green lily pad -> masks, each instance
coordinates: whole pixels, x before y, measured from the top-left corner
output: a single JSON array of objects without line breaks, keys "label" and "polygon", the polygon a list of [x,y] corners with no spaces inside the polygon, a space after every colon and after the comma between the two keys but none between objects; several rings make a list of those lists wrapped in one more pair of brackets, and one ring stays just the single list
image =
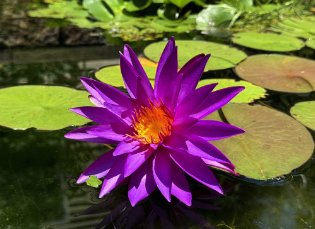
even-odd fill
[{"label": "green lily pad", "polygon": [[299,37],[307,39],[311,38],[315,38],[315,35],[314,22],[303,20],[291,18],[292,19],[286,19],[282,21],[278,24],[274,25],[270,28],[274,31],[279,32],[284,35],[289,36]]},{"label": "green lily pad", "polygon": [[307,102],[301,102],[296,104],[291,108],[290,112],[292,116],[304,125],[313,130],[315,130],[315,101],[311,101]]},{"label": "green lily pad", "polygon": [[88,180],[87,179],[86,184],[92,187],[97,188],[102,184],[102,181],[98,179],[95,175],[91,175],[93,176],[90,176]]},{"label": "green lily pad", "polygon": [[25,129],[34,127],[40,130],[55,130],[64,128],[71,125],[82,125],[90,121],[89,120],[68,110],[70,108],[82,106],[91,106],[91,103],[88,98],[88,93],[84,91],[79,91],[65,87],[49,86],[18,86],[1,89],[0,92],[0,125],[14,129]]},{"label": "green lily pad", "polygon": [[315,40],[309,40],[306,42],[306,46],[311,47],[309,48],[315,49]]},{"label": "green lily pad", "polygon": [[239,45],[255,49],[270,51],[284,52],[288,51],[292,51],[301,49],[304,45],[304,42],[296,38],[281,35],[268,33],[262,34],[264,33],[248,32],[243,32],[245,33],[240,33],[234,34],[234,37],[232,38],[233,42]]},{"label": "green lily pad", "polygon": [[[205,53],[206,54],[211,53],[211,56],[205,68],[205,71],[212,70],[217,70],[222,69],[231,68],[247,57],[245,53],[239,50],[234,48],[230,48],[229,46],[211,42],[199,41],[194,41],[180,40],[175,42],[178,47],[178,56],[179,68],[183,67],[185,63],[195,56],[201,53]],[[145,48],[144,51],[145,56],[146,56],[153,61],[158,62],[166,44],[166,40],[161,42],[153,43]]]},{"label": "green lily pad", "polygon": [[205,80],[202,80],[198,83],[197,88],[210,84],[217,83],[219,84],[215,87],[214,91],[228,87],[237,86],[244,86],[246,90],[244,90],[231,100],[231,102],[238,103],[250,103],[254,101],[256,99],[263,98],[267,95],[265,89],[261,87],[257,86],[245,81],[236,81],[232,79],[209,79]]},{"label": "green lily pad", "polygon": [[[289,116],[279,111],[262,106],[252,106],[245,104],[234,104],[230,103],[222,108],[223,113],[228,122],[245,130],[244,134],[239,135],[229,138],[210,142],[228,157],[235,166],[237,172],[244,176],[258,180],[266,180],[286,174],[299,167],[307,161],[312,155],[314,148],[314,143],[311,135],[305,127]],[[205,118],[207,119],[222,121],[217,111]]]},{"label": "green lily pad", "polygon": [[[125,89],[125,85],[121,74],[120,66],[118,65],[116,66],[112,66],[103,68],[95,72],[95,77],[99,80],[105,83],[115,87],[124,87]],[[152,85],[153,87],[154,85],[155,75],[156,71],[156,67],[153,67],[143,66],[144,69],[147,74]]]},{"label": "green lily pad", "polygon": [[315,88],[315,79],[314,75],[315,69],[315,61],[310,60],[302,58],[283,55],[253,55],[235,67],[235,71],[241,78],[254,84],[271,90],[294,93],[305,93],[312,92]]}]

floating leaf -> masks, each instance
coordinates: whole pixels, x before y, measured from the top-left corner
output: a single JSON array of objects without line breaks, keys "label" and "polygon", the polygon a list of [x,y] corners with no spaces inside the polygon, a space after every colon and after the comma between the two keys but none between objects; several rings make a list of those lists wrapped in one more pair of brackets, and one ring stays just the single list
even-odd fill
[{"label": "floating leaf", "polygon": [[244,90],[231,100],[231,102],[238,103],[249,103],[256,99],[263,98],[266,96],[266,91],[264,88],[257,86],[245,81],[236,81],[232,79],[208,79],[206,80],[202,80],[198,83],[197,88],[201,87],[205,85],[216,83],[218,83],[218,85],[216,86],[214,91],[228,87],[235,86],[244,86],[246,90]]},{"label": "floating leaf", "polygon": [[233,42],[239,45],[255,49],[270,51],[284,52],[288,51],[292,51],[301,49],[304,45],[304,42],[296,38],[281,35],[268,33],[262,34],[264,33],[248,32],[243,32],[245,33],[240,33],[234,34],[234,37],[232,38]]},{"label": "floating leaf", "polygon": [[[124,87],[125,89],[125,85],[121,74],[120,66],[118,65],[116,66],[112,66],[103,68],[96,72],[95,73],[95,77],[99,80],[107,84],[111,85],[115,87]],[[146,73],[149,78],[152,85],[154,85],[154,81],[155,77],[156,67],[153,67],[143,66]]]},{"label": "floating leaf", "polygon": [[102,181],[98,179],[95,175],[90,176],[89,178],[86,182],[86,184],[92,187],[97,188],[98,188],[101,183],[102,185]]},{"label": "floating leaf", "polygon": [[132,0],[128,2],[125,8],[128,11],[132,12],[142,10],[146,8],[151,4],[151,0]]},{"label": "floating leaf", "polygon": [[[241,61],[247,57],[245,53],[241,51],[234,48],[230,48],[229,46],[211,42],[199,41],[188,41],[180,40],[175,42],[178,47],[178,55],[179,69],[188,61],[193,57],[201,53],[211,53],[210,59],[205,68],[205,71],[212,70],[216,70],[229,68],[233,67]],[[161,42],[154,43],[148,46],[144,50],[144,54],[150,59],[158,63],[162,52],[166,44],[166,40]]]},{"label": "floating leaf", "polygon": [[0,125],[15,129],[25,129],[34,127],[40,130],[55,130],[64,128],[71,125],[82,125],[90,121],[89,120],[70,111],[68,109],[81,106],[91,106],[91,103],[88,98],[88,93],[84,91],[79,91],[65,87],[49,86],[18,86],[1,89],[0,92]]},{"label": "floating leaf", "polygon": [[311,129],[315,130],[315,101],[311,101],[307,102],[301,102],[296,104],[291,108],[290,112],[292,116],[304,125]]},{"label": "floating leaf", "polygon": [[[314,143],[310,134],[305,127],[286,114],[263,106],[252,106],[245,104],[232,104],[230,103],[222,108],[223,113],[228,122],[245,130],[244,134],[239,135],[229,138],[210,142],[213,144],[230,159],[235,166],[237,172],[246,177],[261,180],[266,180],[289,173],[306,162],[312,155],[314,148]],[[205,118],[222,121],[217,111]]]},{"label": "floating leaf", "polygon": [[310,60],[302,58],[283,55],[253,55],[248,58],[237,66],[235,67],[235,71],[241,78],[259,86],[272,90],[285,92],[298,93],[307,93],[313,91],[315,87],[315,79],[314,75],[315,69],[315,61]]},{"label": "floating leaf", "polygon": [[306,42],[306,46],[311,47],[309,48],[315,49],[315,40],[309,40]]}]

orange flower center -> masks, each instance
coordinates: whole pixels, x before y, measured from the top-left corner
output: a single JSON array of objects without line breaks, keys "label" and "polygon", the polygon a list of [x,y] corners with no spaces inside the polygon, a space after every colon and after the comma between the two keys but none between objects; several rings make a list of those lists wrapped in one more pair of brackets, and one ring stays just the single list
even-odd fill
[{"label": "orange flower center", "polygon": [[168,110],[160,100],[160,105],[156,102],[154,103],[150,102],[150,107],[141,107],[141,109],[135,112],[135,114],[133,117],[133,123],[132,125],[134,129],[134,135],[129,137],[136,139],[140,142],[144,144],[157,144],[163,140],[163,139],[170,134],[173,121],[173,117]]}]

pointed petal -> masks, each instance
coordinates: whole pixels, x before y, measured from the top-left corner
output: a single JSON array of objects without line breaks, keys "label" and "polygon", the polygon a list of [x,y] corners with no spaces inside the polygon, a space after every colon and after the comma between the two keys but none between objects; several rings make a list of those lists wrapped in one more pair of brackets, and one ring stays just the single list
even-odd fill
[{"label": "pointed petal", "polygon": [[214,161],[205,159],[201,159],[209,166],[210,166],[221,169],[225,170],[233,174],[234,175],[238,176],[239,174],[234,172],[235,166],[231,163],[221,163]]},{"label": "pointed petal", "polygon": [[117,144],[118,142],[118,141],[106,138],[99,137],[92,135],[91,135],[86,132],[95,126],[89,126],[87,127],[79,128],[71,131],[66,134],[65,137],[69,139],[73,139],[81,141],[91,142],[107,144]]},{"label": "pointed petal", "polygon": [[[164,49],[159,61],[156,73],[155,81],[155,85],[157,85],[159,84],[160,76],[161,76],[161,72],[167,60],[174,49],[175,47],[175,41],[174,37],[171,37]],[[155,86],[154,91],[155,97],[158,98],[157,95],[157,87]]]},{"label": "pointed petal", "polygon": [[197,123],[198,123],[199,120],[191,117],[180,117],[176,119],[175,119],[173,123],[172,124],[172,132],[174,133],[178,133],[186,131]]},{"label": "pointed petal", "polygon": [[164,98],[167,91],[172,82],[176,79],[177,75],[178,66],[177,53],[177,48],[176,46],[170,54],[163,67],[161,71],[158,82],[156,82],[155,87],[156,90],[155,93],[157,99],[161,99],[164,104]]},{"label": "pointed petal", "polygon": [[136,98],[137,92],[137,77],[138,79],[137,73],[133,67],[130,63],[126,58],[125,56],[121,54],[120,57],[120,63],[121,73],[127,90],[131,97],[132,98]]},{"label": "pointed petal", "polygon": [[115,149],[114,156],[121,155],[126,153],[130,153],[135,151],[141,146],[139,142],[138,141],[133,139],[129,137],[119,143]]},{"label": "pointed petal", "polygon": [[165,94],[164,100],[164,104],[169,110],[172,114],[173,116],[174,112],[174,109],[177,103],[177,98],[180,91],[180,88],[182,80],[183,74],[179,74],[176,78],[169,86]]},{"label": "pointed petal", "polygon": [[99,137],[110,139],[117,141],[123,141],[127,136],[125,135],[131,134],[133,130],[129,127],[123,124],[119,123],[111,123],[109,124],[99,125],[89,129],[87,132],[88,134],[93,135]]},{"label": "pointed petal", "polygon": [[132,123],[132,117],[134,114],[134,110],[131,110],[127,108],[117,105],[106,103],[105,103],[103,107],[104,107],[110,111],[115,114],[125,122],[129,125],[133,124]]},{"label": "pointed petal", "polygon": [[200,119],[208,115],[214,111],[222,107],[223,106],[236,96],[237,94],[245,89],[245,87],[239,86],[235,86],[237,87],[232,87],[226,88],[216,91],[213,92],[204,99],[200,105],[189,115],[192,117],[196,117],[194,118]]},{"label": "pointed petal", "polygon": [[74,108],[68,109],[84,117],[100,124],[117,123],[124,123],[118,116],[108,110],[108,109],[100,107],[76,107],[78,108]]},{"label": "pointed petal", "polygon": [[194,110],[198,108],[203,101],[209,96],[217,84],[211,84],[204,86],[195,90],[185,97],[179,105],[177,106],[175,114],[175,119],[182,116],[188,116],[192,114]]},{"label": "pointed petal", "polygon": [[95,175],[97,178],[101,178],[107,175],[107,174],[110,169],[120,157],[119,156],[117,157],[113,156],[113,151],[115,150],[111,150],[105,153],[93,162],[81,175],[77,181],[77,183],[82,183],[88,180],[89,176]]},{"label": "pointed petal", "polygon": [[190,93],[195,90],[196,87],[200,79],[200,78],[204,71],[204,69],[209,59],[210,55],[211,54],[209,54],[200,59],[196,58],[197,60],[192,64],[191,64],[189,69],[184,69],[183,72],[184,73],[178,98],[178,104]]},{"label": "pointed petal", "polygon": [[107,194],[113,189],[121,183],[124,179],[125,178],[123,174],[124,174],[124,167],[127,157],[126,153],[125,155],[117,156],[115,156],[120,158],[116,162],[111,168],[107,174],[103,183],[102,189],[101,189],[99,197],[100,198]]},{"label": "pointed petal", "polygon": [[219,150],[214,146],[207,141],[195,135],[183,135],[184,138],[186,138],[186,144],[188,149],[187,150],[189,154],[202,158],[223,163],[231,163],[229,159]]},{"label": "pointed petal", "polygon": [[98,81],[92,80],[91,81],[95,89],[105,102],[110,104],[117,105],[130,109],[133,109],[133,105],[132,104],[129,100],[129,96],[128,96],[122,92],[117,89],[113,87]]},{"label": "pointed petal", "polygon": [[152,168],[152,159],[149,159],[141,165],[139,169],[135,171],[131,178],[128,188],[128,196],[130,200],[132,206],[135,206],[137,202],[138,202],[143,199],[149,195],[155,190],[156,186],[156,184],[154,180]]},{"label": "pointed petal", "polygon": [[165,148],[163,147],[159,147],[155,152],[153,162],[153,173],[155,181],[159,189],[165,198],[170,202],[171,200],[171,166],[171,162],[169,154]]},{"label": "pointed petal", "polygon": [[149,81],[149,84],[147,84],[143,77],[138,77],[137,80],[137,99],[142,102],[149,106],[149,101],[154,101],[155,98],[154,95],[152,86]]},{"label": "pointed petal", "polygon": [[222,194],[223,194],[223,191],[219,183],[216,178],[213,174],[208,166],[198,157],[182,152],[181,152],[174,150],[170,150],[170,155],[174,162],[189,175],[201,183],[218,192]]},{"label": "pointed petal", "polygon": [[88,95],[90,96],[88,97],[93,104],[98,107],[104,107],[103,103],[102,103],[94,97],[92,95]]},{"label": "pointed petal", "polygon": [[199,136],[208,141],[211,141],[229,137],[246,132],[244,130],[229,124],[217,121],[211,120],[200,120],[200,121],[189,129],[184,132],[183,133],[187,135],[195,135]]},{"label": "pointed petal", "polygon": [[93,82],[92,84],[92,79],[91,79],[84,77],[80,77],[80,79],[83,84],[88,91],[95,99],[99,101],[100,104],[103,104],[105,101],[99,94],[94,87]]},{"label": "pointed petal", "polygon": [[127,177],[137,170],[151,155],[154,151],[154,149],[149,146],[151,145],[146,145],[139,148],[133,152],[128,154],[128,156],[126,162],[124,172],[125,170],[124,176]]},{"label": "pointed petal", "polygon": [[187,180],[182,170],[177,166],[179,165],[175,164],[172,160],[171,164],[172,170],[172,177],[171,194],[175,196],[181,201],[188,206],[191,206],[192,202],[192,197],[189,185]]}]

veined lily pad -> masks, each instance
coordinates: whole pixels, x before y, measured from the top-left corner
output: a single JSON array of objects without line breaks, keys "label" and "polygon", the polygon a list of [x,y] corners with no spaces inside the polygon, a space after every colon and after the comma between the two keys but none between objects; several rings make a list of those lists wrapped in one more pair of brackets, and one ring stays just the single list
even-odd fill
[{"label": "veined lily pad", "polygon": [[284,35],[289,36],[300,37],[308,39],[311,38],[315,38],[315,33],[314,22],[291,18],[293,19],[286,19],[282,21],[277,25],[272,25],[271,29],[277,32],[281,32]]},{"label": "veined lily pad", "polygon": [[[211,56],[205,68],[205,71],[212,70],[216,70],[229,68],[233,67],[241,61],[247,57],[245,53],[241,51],[234,48],[230,48],[229,46],[211,42],[199,41],[188,41],[180,40],[175,42],[178,47],[178,56],[179,68],[183,67],[183,65],[193,57],[201,53],[205,53],[206,54],[211,53]],[[158,62],[164,48],[166,44],[166,40],[161,42],[153,43],[145,48],[144,51],[145,56],[146,56],[153,61]]]},{"label": "veined lily pad", "polygon": [[70,111],[68,109],[81,106],[91,106],[91,103],[88,98],[88,93],[84,91],[79,91],[65,87],[49,86],[18,86],[1,89],[0,92],[0,125],[15,129],[25,129],[34,127],[40,130],[55,130],[64,128],[71,125],[82,125],[90,121],[89,120]]},{"label": "veined lily pad", "polygon": [[[243,128],[246,133],[229,138],[210,142],[213,144],[230,159],[235,166],[237,172],[244,176],[258,180],[266,180],[289,173],[306,162],[312,155],[314,148],[314,143],[310,134],[305,127],[286,114],[263,106],[252,106],[245,104],[230,104],[223,107],[222,110],[225,117],[230,124]],[[206,117],[206,119],[213,119],[222,121],[217,112]]]},{"label": "veined lily pad", "polygon": [[315,101],[311,101],[307,102],[301,102],[296,104],[291,108],[290,112],[292,116],[304,125],[311,129],[315,130]]},{"label": "veined lily pad", "polygon": [[313,91],[315,88],[315,79],[314,75],[315,69],[315,61],[310,60],[297,57],[288,56],[284,55],[253,55],[234,68],[239,77],[252,83],[265,88],[272,90],[285,92],[298,93],[307,93]]},{"label": "veined lily pad", "polygon": [[[120,66],[118,65],[114,66],[112,66],[103,68],[96,72],[95,73],[95,77],[99,80],[105,83],[115,87],[124,87],[125,89],[125,85],[121,74]],[[156,72],[156,67],[143,66],[146,73],[149,78],[152,85],[154,85],[155,74]]]},{"label": "veined lily pad", "polygon": [[262,34],[264,33],[248,32],[243,32],[245,33],[240,33],[234,34],[234,37],[232,38],[233,42],[239,45],[255,49],[270,51],[284,52],[288,51],[292,51],[301,49],[304,45],[304,42],[296,38],[281,35],[268,33]]},{"label": "veined lily pad", "polygon": [[311,47],[309,48],[315,49],[315,39],[313,40],[309,40],[306,42],[306,46]]},{"label": "veined lily pad", "polygon": [[219,84],[215,87],[214,91],[228,87],[235,86],[244,86],[245,90],[240,93],[234,98],[230,101],[236,103],[249,103],[256,99],[263,98],[266,96],[266,91],[264,88],[257,86],[245,81],[236,81],[232,79],[209,79],[205,80],[202,80],[198,83],[197,88],[210,84],[217,83]]}]

